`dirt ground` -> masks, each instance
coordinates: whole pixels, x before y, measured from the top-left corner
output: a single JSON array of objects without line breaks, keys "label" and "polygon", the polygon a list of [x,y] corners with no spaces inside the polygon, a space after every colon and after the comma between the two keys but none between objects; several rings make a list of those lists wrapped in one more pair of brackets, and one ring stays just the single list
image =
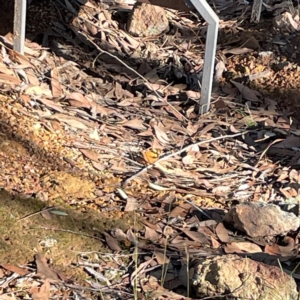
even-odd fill
[{"label": "dirt ground", "polygon": [[[27,27],[27,45],[33,51],[23,57],[9,51],[2,51],[0,73],[11,77],[1,77],[0,118],[0,216],[2,220],[0,231],[0,264],[25,265],[32,267],[35,254],[40,253],[49,258],[49,265],[65,274],[67,278],[86,287],[91,276],[76,264],[83,256],[87,262],[101,262],[102,256],[114,253],[127,255],[123,262],[109,258],[106,267],[130,270],[137,261],[127,261],[140,240],[142,254],[150,261],[151,253],[169,254],[173,251],[184,252],[182,239],[168,250],[161,248],[176,231],[188,226],[184,218],[191,222],[207,221],[200,212],[191,214],[190,202],[202,209],[215,209],[209,217],[220,222],[223,213],[235,203],[242,200],[280,202],[283,197],[297,198],[299,156],[287,146],[271,149],[274,141],[282,141],[293,133],[297,136],[300,119],[299,89],[300,85],[300,32],[282,33],[273,29],[272,14],[263,14],[260,24],[249,23],[249,14],[232,22],[227,17],[220,31],[217,56],[226,66],[212,100],[214,110],[203,118],[195,113],[196,101],[192,96],[200,91],[191,89],[184,78],[174,76],[191,64],[199,71],[204,51],[203,37],[200,32],[205,26],[193,16],[179,15],[169,11],[172,25],[169,32],[154,38],[132,39],[126,30],[129,8],[107,9],[95,1],[89,1],[97,8],[76,6],[76,14],[54,1],[33,0],[28,8]],[[12,2],[0,1],[0,34],[5,35],[12,27]],[[245,138],[217,143],[219,136],[238,133],[246,129]],[[101,28],[101,33],[88,36],[79,34],[87,28],[92,32],[91,23]],[[171,154],[170,160],[154,168],[148,167],[163,156]],[[178,205],[180,209],[173,228],[168,216]],[[262,73],[267,70],[269,75],[250,81],[250,75]],[[237,93],[239,85],[247,86],[249,94]],[[272,56],[266,60],[259,54],[264,51],[272,51]],[[15,76],[15,64],[26,71]],[[134,287],[133,281],[124,275],[123,282]],[[188,248],[199,250],[199,240]],[[21,88],[21,79],[27,77],[27,86]],[[212,247],[218,248],[222,244],[212,239]],[[232,52],[245,48],[249,49],[244,54]],[[124,294],[131,294],[133,290],[123,289]],[[188,61],[183,68],[180,59]],[[199,35],[190,39],[191,33]],[[12,65],[7,67],[7,57]],[[143,77],[136,76],[137,70]],[[187,36],[178,32],[188,32]],[[164,258],[159,261],[164,266]],[[182,294],[187,296],[186,288]],[[96,24],[96,15],[100,21]]]}]

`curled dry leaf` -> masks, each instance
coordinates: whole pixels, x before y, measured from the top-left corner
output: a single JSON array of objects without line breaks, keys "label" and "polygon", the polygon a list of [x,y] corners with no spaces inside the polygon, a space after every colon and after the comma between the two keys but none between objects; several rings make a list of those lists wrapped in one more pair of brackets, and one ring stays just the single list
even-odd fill
[{"label": "curled dry leaf", "polygon": [[134,245],[137,245],[138,244],[138,240],[136,234],[134,234],[134,232],[130,229],[128,229],[126,235],[127,235],[127,239]]},{"label": "curled dry leaf", "polygon": [[62,93],[63,93],[61,83],[60,85],[59,74],[57,68],[54,68],[51,72],[51,86],[52,96],[55,98],[57,98],[61,97]]},{"label": "curled dry leaf", "polygon": [[35,300],[46,300],[50,299],[50,283],[48,279],[45,280],[45,281],[39,289],[39,291],[35,293],[32,294],[32,298]]},{"label": "curled dry leaf", "polygon": [[157,139],[163,144],[169,143],[169,139],[167,135],[159,126],[155,125],[154,124],[153,128]]},{"label": "curled dry leaf", "polygon": [[285,246],[279,245],[275,243],[270,245],[271,244],[266,245],[265,248],[265,253],[267,253],[273,255],[278,255],[284,257],[288,257],[295,256],[298,254],[298,250],[296,246],[295,248],[295,240],[291,237],[286,237],[285,236],[284,241],[286,244]]},{"label": "curled dry leaf", "polygon": [[51,280],[58,281],[61,279],[61,276],[55,271],[48,266],[47,261],[42,255],[38,254],[37,253],[34,257],[37,268],[37,273],[43,278]]},{"label": "curled dry leaf", "polygon": [[118,252],[122,250],[120,246],[119,245],[118,241],[110,235],[108,233],[104,232],[103,234],[104,234],[106,242],[109,248],[114,251],[118,251]]}]

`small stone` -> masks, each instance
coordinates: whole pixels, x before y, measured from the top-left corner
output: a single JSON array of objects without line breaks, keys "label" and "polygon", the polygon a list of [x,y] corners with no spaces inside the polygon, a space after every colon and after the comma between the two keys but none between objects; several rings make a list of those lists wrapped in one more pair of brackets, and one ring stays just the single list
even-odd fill
[{"label": "small stone", "polygon": [[140,37],[155,36],[160,34],[165,31],[169,29],[169,23],[166,14],[165,10],[161,7],[143,3],[136,3],[129,18],[128,25],[128,31],[131,35]]}]

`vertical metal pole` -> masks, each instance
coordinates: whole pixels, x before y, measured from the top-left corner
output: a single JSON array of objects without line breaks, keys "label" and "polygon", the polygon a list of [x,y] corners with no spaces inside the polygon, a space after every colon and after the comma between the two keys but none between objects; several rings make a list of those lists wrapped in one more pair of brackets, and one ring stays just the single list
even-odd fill
[{"label": "vertical metal pole", "polygon": [[28,0],[13,0],[15,1],[14,8],[14,50],[19,52],[24,55],[25,32],[26,22],[26,1]]},{"label": "vertical metal pole", "polygon": [[201,96],[199,106],[199,113],[201,114],[205,113],[209,110],[210,106],[212,88],[213,82],[213,78],[215,59],[216,50],[218,33],[219,19],[218,17],[206,1],[207,0],[190,0],[199,13],[205,20],[208,24],[207,37],[206,42],[204,62],[203,73],[202,85],[201,90]]}]

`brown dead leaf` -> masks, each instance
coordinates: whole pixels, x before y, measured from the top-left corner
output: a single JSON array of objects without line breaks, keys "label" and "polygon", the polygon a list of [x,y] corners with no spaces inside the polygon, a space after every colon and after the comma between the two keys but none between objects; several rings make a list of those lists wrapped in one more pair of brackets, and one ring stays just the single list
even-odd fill
[{"label": "brown dead leaf", "polygon": [[208,239],[206,235],[201,232],[196,231],[192,231],[189,229],[185,229],[181,231],[184,232],[188,237],[194,241],[198,242],[200,246],[201,245],[210,245],[210,241]]},{"label": "brown dead leaf", "polygon": [[219,238],[221,242],[226,243],[230,242],[230,237],[229,237],[227,229],[224,227],[223,223],[219,223],[216,227],[216,229],[215,229],[217,237]]},{"label": "brown dead leaf", "polygon": [[158,263],[159,264],[161,265],[166,264],[170,262],[170,260],[165,254],[165,253],[158,251],[154,251],[154,255]]},{"label": "brown dead leaf", "polygon": [[96,113],[99,114],[101,115],[99,116],[108,116],[108,115],[116,113],[117,112],[113,109],[109,108],[107,108],[98,104],[96,104]]},{"label": "brown dead leaf", "polygon": [[116,104],[119,105],[117,106],[124,107],[131,106],[138,107],[138,102],[142,101],[141,100],[141,97],[133,97],[131,98],[127,98],[123,100]]},{"label": "brown dead leaf", "polygon": [[56,111],[61,113],[65,111],[64,110],[60,104],[58,103],[53,102],[52,100],[48,100],[44,98],[39,98],[41,99],[36,100],[40,102],[49,108],[50,108]]},{"label": "brown dead leaf", "polygon": [[212,236],[210,237],[211,241],[211,244],[213,249],[218,249],[220,247],[220,243],[214,238]]},{"label": "brown dead leaf", "polygon": [[115,84],[115,88],[114,92],[116,93],[114,93],[117,100],[119,100],[123,97],[124,93],[122,86],[119,82],[116,81]]},{"label": "brown dead leaf", "polygon": [[15,72],[11,69],[9,69],[7,65],[2,62],[0,62],[0,73],[6,74],[8,75],[15,76]]},{"label": "brown dead leaf", "polygon": [[281,255],[281,251],[278,245],[279,244],[273,243],[275,244],[267,245],[265,247],[264,252],[271,255]]},{"label": "brown dead leaf", "polygon": [[224,246],[224,250],[227,254],[232,253],[257,253],[262,252],[261,248],[257,245],[253,243],[249,242],[233,242]]},{"label": "brown dead leaf", "polygon": [[173,109],[175,108],[169,105],[165,105],[167,106],[164,106],[164,110],[165,110],[170,114],[175,116],[175,118],[176,118],[180,121],[184,121],[185,119],[185,118],[180,112],[179,113],[177,109]]},{"label": "brown dead leaf", "polygon": [[159,126],[155,125],[153,125],[153,128],[157,139],[163,144],[169,143],[169,139],[167,135]]},{"label": "brown dead leaf", "polygon": [[191,205],[187,203],[186,203],[179,205],[174,208],[170,213],[169,217],[173,218],[174,217],[183,217],[181,218],[185,219],[187,215],[190,211],[194,210],[194,207]]},{"label": "brown dead leaf", "polygon": [[52,94],[48,86],[44,85],[42,86],[30,86],[26,88],[24,92],[26,95],[39,96],[43,95],[47,97],[52,98]]},{"label": "brown dead leaf", "polygon": [[41,215],[47,220],[51,220],[52,218],[52,216],[48,209],[43,209],[45,210],[41,210]]},{"label": "brown dead leaf", "polygon": [[16,273],[22,276],[24,276],[30,273],[30,272],[26,270],[16,266],[8,264],[2,264],[1,266],[5,269],[10,271],[14,273]]},{"label": "brown dead leaf", "polygon": [[113,238],[112,236],[105,232],[102,234],[104,234],[106,242],[109,248],[114,251],[122,251],[121,247],[120,247],[118,242],[117,239]]},{"label": "brown dead leaf", "polygon": [[26,56],[18,52],[11,49],[8,51],[11,59],[12,60],[15,62],[16,62],[21,65],[25,68],[31,68],[36,69],[36,68],[30,61]]},{"label": "brown dead leaf", "polygon": [[286,236],[284,239],[285,246],[280,245],[279,247],[282,256],[291,256],[297,254],[298,254],[298,250],[295,244],[295,240],[291,237]]},{"label": "brown dead leaf", "polygon": [[275,243],[270,245],[266,245],[265,248],[265,253],[271,254],[272,255],[276,255],[284,257],[289,257],[297,255],[298,251],[297,247],[295,247],[295,240],[291,237],[286,237],[285,236],[284,241],[286,244],[285,246],[279,245]]},{"label": "brown dead leaf", "polygon": [[200,93],[195,91],[189,90],[185,92],[187,97],[187,98],[196,99],[200,99],[201,95]]},{"label": "brown dead leaf", "polygon": [[261,97],[262,99],[262,94],[255,90],[251,89],[248,87],[242,84],[231,80],[231,83],[235,85],[241,94],[244,99],[250,101],[258,102],[262,102]]},{"label": "brown dead leaf", "polygon": [[160,235],[156,231],[151,228],[147,226],[145,226],[145,232],[144,237],[147,241],[148,240],[152,242],[156,242],[159,239]]},{"label": "brown dead leaf", "polygon": [[0,82],[3,83],[13,85],[19,85],[23,82],[20,79],[15,76],[10,75],[6,74],[0,74]]},{"label": "brown dead leaf", "polygon": [[45,280],[45,281],[39,289],[39,291],[35,293],[32,294],[32,298],[35,300],[46,300],[50,299],[50,283],[48,279]]},{"label": "brown dead leaf", "polygon": [[74,92],[66,96],[66,100],[68,100],[69,104],[74,107],[79,107],[86,108],[90,109],[91,107],[91,103],[83,94],[76,92]]},{"label": "brown dead leaf", "polygon": [[135,211],[138,207],[138,203],[136,198],[132,197],[128,197],[127,200],[126,205],[124,210],[127,211]]},{"label": "brown dead leaf", "polygon": [[133,229],[128,229],[126,233],[127,238],[133,245],[137,245],[138,243],[138,239],[136,235],[132,230]]},{"label": "brown dead leaf", "polygon": [[85,156],[95,162],[99,163],[99,155],[98,153],[88,149],[79,149],[82,153]]},{"label": "brown dead leaf", "polygon": [[102,163],[95,161],[92,160],[91,162],[94,168],[99,171],[103,171],[105,168],[106,167],[102,164],[104,163]]},{"label": "brown dead leaf", "polygon": [[61,84],[60,85],[59,74],[57,68],[54,68],[51,72],[51,86],[52,96],[55,98],[60,98],[63,92]]},{"label": "brown dead leaf", "polygon": [[42,255],[38,254],[37,253],[34,257],[37,268],[37,274],[41,276],[43,278],[51,280],[58,281],[60,280],[60,277],[57,272],[50,268],[49,267],[47,263],[47,261]]},{"label": "brown dead leaf", "polygon": [[143,120],[135,118],[135,119],[130,120],[125,122],[122,124],[124,127],[128,127],[134,129],[141,130],[145,130],[148,128],[142,123],[144,123]]},{"label": "brown dead leaf", "polygon": [[[61,122],[63,122],[74,128],[79,129],[86,130],[89,128],[84,124],[88,124],[89,122],[82,120],[78,118],[65,115],[61,113],[60,114],[56,114],[51,117],[51,118],[56,119]],[[92,123],[90,123],[91,128],[92,127]]]},{"label": "brown dead leaf", "polygon": [[41,83],[40,82],[36,75],[35,74],[33,70],[27,70],[26,73],[28,80],[30,85],[37,86]]},{"label": "brown dead leaf", "polygon": [[162,230],[160,226],[158,225],[160,224],[155,223],[157,224],[153,224],[145,220],[143,220],[143,224],[146,226],[147,226],[153,230],[154,230],[159,233],[162,233]]}]

